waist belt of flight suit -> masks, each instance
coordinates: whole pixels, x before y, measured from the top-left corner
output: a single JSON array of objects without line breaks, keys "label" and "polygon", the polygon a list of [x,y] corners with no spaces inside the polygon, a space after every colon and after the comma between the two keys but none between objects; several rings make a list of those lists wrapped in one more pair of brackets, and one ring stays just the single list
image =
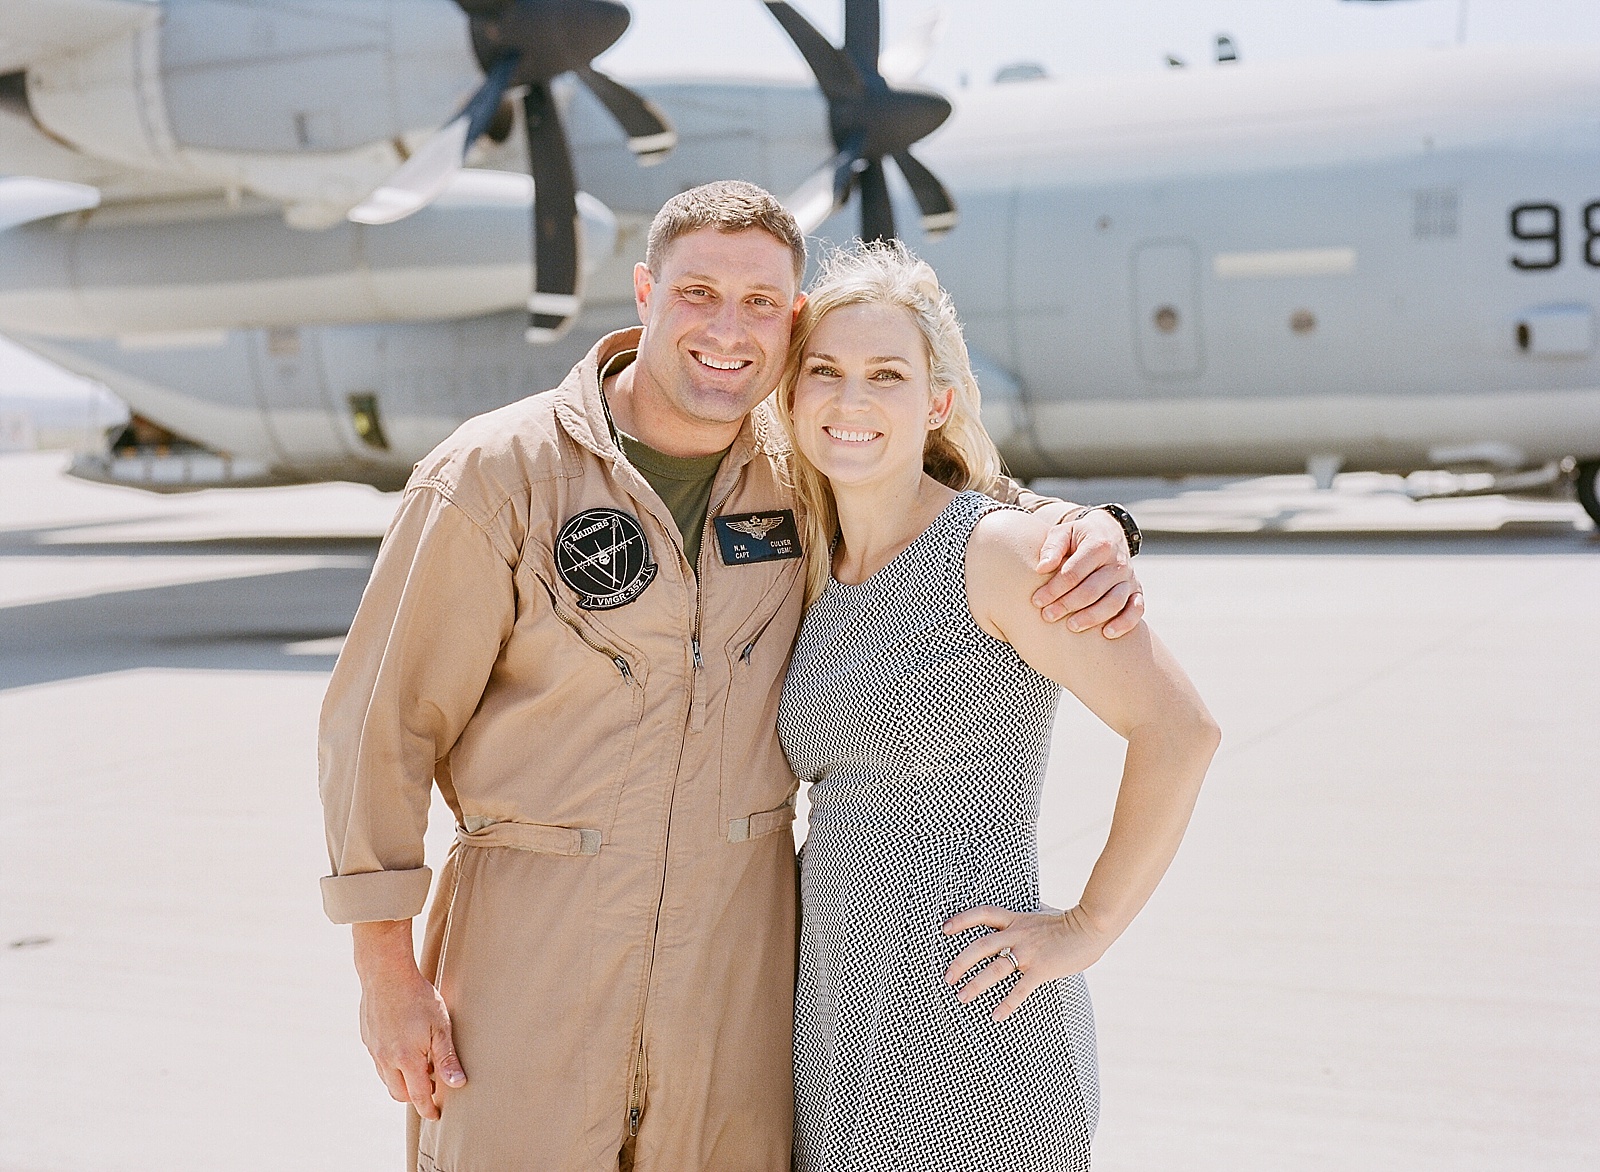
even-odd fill
[{"label": "waist belt of flight suit", "polygon": [[509,821],[486,821],[477,817],[468,817],[466,826],[457,826],[456,840],[459,844],[472,847],[505,848],[534,852],[573,856],[599,854],[603,836],[599,829],[577,828]]}]

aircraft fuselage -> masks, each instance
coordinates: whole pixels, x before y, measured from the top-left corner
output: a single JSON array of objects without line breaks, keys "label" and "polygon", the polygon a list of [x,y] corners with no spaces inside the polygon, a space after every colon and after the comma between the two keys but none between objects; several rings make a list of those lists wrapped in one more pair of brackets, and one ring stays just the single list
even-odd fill
[{"label": "aircraft fuselage", "polygon": [[[1002,85],[958,93],[953,120],[920,150],[958,199],[962,223],[943,241],[919,240],[909,199],[895,192],[908,242],[936,266],[966,321],[993,432],[1020,476],[1291,471],[1319,458],[1349,468],[1520,467],[1566,456],[1600,456],[1600,367],[1594,318],[1600,267],[1600,52],[1562,49],[1450,49],[1423,53]],[[642,245],[636,225],[673,189],[718,175],[742,175],[780,190],[827,154],[821,104],[774,86],[774,104],[818,118],[793,141],[816,144],[815,157],[748,157],[766,119],[749,88],[710,84],[641,86],[677,119],[686,145],[659,169],[624,168],[579,101],[571,108],[581,181],[632,229],[594,279],[580,325],[556,347],[528,347],[515,312],[452,320],[145,335],[105,341],[29,338],[34,347],[110,384],[144,415],[289,477],[339,477],[391,484],[463,418],[552,385],[599,333],[634,321],[624,278]],[[377,405],[387,447],[363,440],[356,403]],[[845,240],[855,228],[853,205],[824,225],[822,236]]]}]

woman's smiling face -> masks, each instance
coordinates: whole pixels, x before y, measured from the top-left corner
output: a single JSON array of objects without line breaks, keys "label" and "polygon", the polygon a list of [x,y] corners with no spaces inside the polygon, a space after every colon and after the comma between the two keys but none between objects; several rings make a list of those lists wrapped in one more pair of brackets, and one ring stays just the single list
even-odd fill
[{"label": "woman's smiling face", "polygon": [[894,304],[866,303],[834,308],[817,323],[801,354],[791,410],[799,451],[837,487],[919,476],[927,434],[949,411],[952,393],[947,387],[937,397],[931,388],[926,340],[908,311]]}]

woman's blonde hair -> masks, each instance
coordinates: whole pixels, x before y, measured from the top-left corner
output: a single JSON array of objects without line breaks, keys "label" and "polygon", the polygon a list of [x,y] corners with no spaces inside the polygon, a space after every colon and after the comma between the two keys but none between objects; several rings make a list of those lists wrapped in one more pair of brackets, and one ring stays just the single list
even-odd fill
[{"label": "woman's blonde hair", "polygon": [[856,244],[826,255],[793,330],[785,374],[775,394],[775,405],[792,447],[790,478],[803,510],[802,543],[810,557],[806,595],[808,603],[820,595],[830,578],[830,550],[839,525],[836,506],[828,481],[798,450],[792,413],[793,398],[805,350],[820,321],[832,310],[859,304],[893,305],[905,310],[924,336],[932,392],[953,387],[952,409],[940,427],[929,432],[924,446],[924,472],[953,489],[989,491],[1004,474],[1002,459],[980,420],[980,395],[955,307],[929,264],[914,255],[900,240]]}]

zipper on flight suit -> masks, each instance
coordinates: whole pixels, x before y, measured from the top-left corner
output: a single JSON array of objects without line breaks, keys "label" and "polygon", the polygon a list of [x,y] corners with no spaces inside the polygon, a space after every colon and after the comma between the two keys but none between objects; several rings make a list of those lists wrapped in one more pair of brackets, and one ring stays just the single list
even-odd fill
[{"label": "zipper on flight suit", "polygon": [[608,658],[617,670],[625,683],[631,686],[636,683],[630,664],[626,658],[618,652],[597,642],[582,625],[569,619],[561,610],[556,594],[547,583],[540,579],[550,599],[555,616],[569,628],[583,642],[592,650]]},{"label": "zipper on flight suit", "polygon": [[751,636],[738,657],[740,662],[749,665],[754,650],[782,609],[782,598],[779,604]]},{"label": "zipper on flight suit", "polygon": [[[703,526],[701,543],[697,555],[695,570],[695,605],[691,635],[692,664],[696,674],[704,669],[701,642],[703,599],[702,572],[708,536],[715,540],[714,533],[707,532],[713,528],[715,514],[732,496],[738,480],[736,475],[735,481],[719,499],[709,504]],[[698,676],[691,679],[691,705],[690,720],[692,721],[694,698],[693,685]]]},{"label": "zipper on flight suit", "polygon": [[628,660],[619,653],[607,647],[601,645],[589,637],[575,624],[568,624],[591,649],[607,657],[618,671],[624,683],[630,686],[635,684],[636,680]]},{"label": "zipper on flight suit", "polygon": [[631,686],[637,682],[627,659],[619,653],[607,647],[601,645],[587,636],[576,624],[568,624],[591,649],[607,657],[618,671],[624,683]]},{"label": "zipper on flight suit", "polygon": [[[682,767],[683,750],[693,718],[699,674],[704,667],[700,638],[703,600],[700,570],[704,564],[707,531],[711,528],[715,513],[731,498],[740,478],[735,475],[734,482],[718,499],[709,503],[702,531],[702,540],[692,572],[695,603],[691,635],[691,672],[688,691],[689,704],[685,714],[684,741],[680,746],[678,769]],[[643,1114],[642,1093],[645,1037],[644,1020],[653,970],[656,938],[659,934],[661,909],[665,897],[666,861],[670,852],[670,816],[669,812],[667,839],[663,844],[663,859],[654,930],[652,934],[644,988],[645,992],[640,1011],[641,1033],[639,1048],[635,1056],[635,1068],[628,1109],[628,1133],[631,1138],[637,1136]]]},{"label": "zipper on flight suit", "polygon": [[628,1112],[628,1133],[630,1137],[636,1137],[638,1133],[642,1111],[641,1097],[643,1069],[643,1052],[641,1043],[641,1048],[636,1066],[630,1097],[630,1102]]}]

